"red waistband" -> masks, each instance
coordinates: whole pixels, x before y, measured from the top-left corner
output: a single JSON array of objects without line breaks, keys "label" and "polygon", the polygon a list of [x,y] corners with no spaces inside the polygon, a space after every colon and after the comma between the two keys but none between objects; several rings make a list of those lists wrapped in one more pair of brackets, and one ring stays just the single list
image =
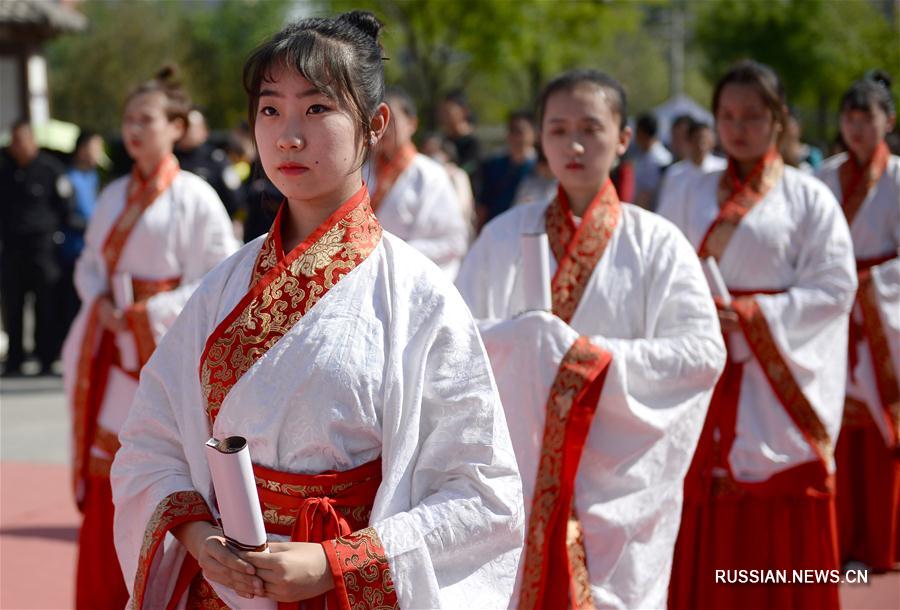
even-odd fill
[{"label": "red waistband", "polygon": [[345,535],[367,526],[373,503],[381,482],[381,458],[343,472],[330,471],[315,475],[286,473],[255,465],[254,472],[266,528],[271,533],[290,536],[293,541],[319,542]]},{"label": "red waistband", "polygon": [[888,254],[876,257],[865,259],[857,259],[856,264],[858,272],[866,270],[899,257],[897,252],[893,252]]},{"label": "red waistband", "polygon": [[181,284],[181,277],[174,278],[151,280],[147,280],[136,278],[132,278],[132,283],[134,302],[137,303],[145,300],[159,293],[169,291],[175,289]]}]

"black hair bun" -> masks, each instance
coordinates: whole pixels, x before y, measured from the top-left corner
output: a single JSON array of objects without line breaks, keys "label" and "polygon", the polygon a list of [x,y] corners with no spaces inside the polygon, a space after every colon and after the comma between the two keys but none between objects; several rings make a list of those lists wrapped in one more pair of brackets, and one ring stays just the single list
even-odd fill
[{"label": "black hair bun", "polygon": [[154,76],[154,80],[168,86],[175,87],[179,86],[179,70],[177,65],[170,63],[164,65],[158,70]]},{"label": "black hair bun", "polygon": [[353,10],[339,16],[339,20],[347,22],[377,41],[378,37],[383,25],[372,12],[360,10]]},{"label": "black hair bun", "polygon": [[866,74],[865,79],[881,85],[889,91],[891,90],[892,80],[889,74],[883,70],[875,69],[870,71]]}]

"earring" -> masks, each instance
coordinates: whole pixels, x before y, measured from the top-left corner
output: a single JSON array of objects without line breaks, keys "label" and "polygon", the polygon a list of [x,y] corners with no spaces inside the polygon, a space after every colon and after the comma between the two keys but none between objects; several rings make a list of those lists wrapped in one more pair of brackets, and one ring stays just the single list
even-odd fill
[{"label": "earring", "polygon": [[377,139],[374,132],[375,131],[371,132],[370,131],[369,146],[373,146],[377,143]]}]

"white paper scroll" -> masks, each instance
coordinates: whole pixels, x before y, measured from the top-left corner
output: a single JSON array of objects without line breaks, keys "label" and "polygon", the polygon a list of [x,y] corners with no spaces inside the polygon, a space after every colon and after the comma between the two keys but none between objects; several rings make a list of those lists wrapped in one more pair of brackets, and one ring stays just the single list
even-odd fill
[{"label": "white paper scroll", "polygon": [[[246,439],[237,435],[220,440],[211,437],[206,444],[207,460],[210,468],[215,494],[225,537],[234,549],[245,551],[266,551],[266,532],[255,483],[252,464]],[[275,610],[278,603],[269,598],[261,597],[246,599],[238,596],[234,591],[216,583],[210,583],[225,603],[230,607],[239,610]]]},{"label": "white paper scroll", "polygon": [[[708,257],[701,261],[702,267],[713,296],[720,297],[724,305],[730,306],[732,302],[732,298],[719,269],[716,261],[714,257]],[[740,363],[749,359],[752,353],[747,343],[745,338],[741,332],[729,332],[727,338],[729,355],[732,361]]]},{"label": "white paper scroll", "polygon": [[541,310],[548,311],[552,310],[551,282],[550,273],[550,251],[548,238],[546,232],[537,234],[523,234],[521,238],[523,283],[526,310]]},{"label": "white paper scroll", "polygon": [[[124,312],[128,308],[134,304],[132,274],[121,272],[113,274],[111,281],[111,290],[114,303],[117,309]],[[137,371],[140,367],[135,337],[129,332],[119,332],[116,337],[116,341],[119,351],[120,363],[123,369],[129,371]]]}]

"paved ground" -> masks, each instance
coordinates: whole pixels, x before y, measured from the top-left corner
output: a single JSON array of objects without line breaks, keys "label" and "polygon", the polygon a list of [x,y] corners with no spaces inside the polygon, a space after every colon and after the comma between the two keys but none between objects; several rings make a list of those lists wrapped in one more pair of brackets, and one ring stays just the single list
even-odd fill
[{"label": "paved ground", "polygon": [[[72,608],[77,531],[80,520],[71,498],[69,474],[68,415],[63,401],[60,378],[28,378],[0,380],[0,610]],[[849,610],[900,609],[900,572],[885,576],[871,576],[868,585],[843,586],[841,593],[843,607]]]}]

